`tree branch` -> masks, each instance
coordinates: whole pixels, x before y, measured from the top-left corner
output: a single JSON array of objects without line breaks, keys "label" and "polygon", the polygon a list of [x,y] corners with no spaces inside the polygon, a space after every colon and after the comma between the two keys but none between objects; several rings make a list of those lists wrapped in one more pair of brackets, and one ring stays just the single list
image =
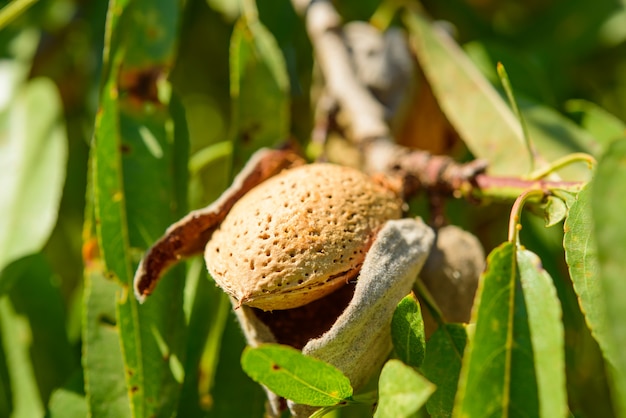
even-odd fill
[{"label": "tree branch", "polygon": [[370,139],[379,138],[391,139],[390,129],[385,120],[385,108],[358,79],[356,74],[344,39],[341,18],[330,1],[324,0],[292,0],[295,10],[305,14],[306,27],[311,41],[313,45],[317,61],[325,80],[326,86],[332,96],[337,100],[343,111],[347,114],[349,122],[348,130],[350,138],[357,143]]},{"label": "tree branch", "polygon": [[365,144],[365,170],[371,172],[384,172],[391,175],[399,176],[403,179],[405,196],[409,197],[423,191],[444,196],[463,197],[473,201],[483,202],[492,201],[513,201],[521,194],[529,190],[541,190],[546,195],[550,194],[551,190],[558,189],[572,191],[578,191],[584,183],[579,181],[552,181],[540,179],[534,180],[510,177],[496,177],[486,174],[487,163],[483,160],[476,160],[463,164],[458,163],[448,156],[433,155],[426,151],[412,150],[385,140],[376,140]]},{"label": "tree branch", "polygon": [[347,137],[360,148],[363,156],[363,170],[370,173],[381,172],[402,177],[405,196],[409,197],[424,190],[434,195],[461,197],[480,202],[493,200],[512,201],[527,190],[542,190],[546,196],[552,188],[576,191],[582,186],[583,182],[532,180],[493,177],[485,173],[488,164],[480,159],[461,165],[448,156],[433,155],[425,151],[412,150],[395,143],[385,117],[385,108],[358,78],[344,36],[341,18],[329,0],[291,0],[298,13],[305,16],[306,27],[315,52],[316,58],[330,94],[337,100],[348,121]]}]

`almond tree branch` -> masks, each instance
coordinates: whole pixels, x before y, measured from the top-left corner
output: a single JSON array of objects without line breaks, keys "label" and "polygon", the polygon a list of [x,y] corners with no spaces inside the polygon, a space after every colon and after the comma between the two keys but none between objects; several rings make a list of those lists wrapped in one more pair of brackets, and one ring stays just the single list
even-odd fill
[{"label": "almond tree branch", "polygon": [[389,127],[385,121],[385,108],[358,79],[354,70],[346,44],[344,40],[341,18],[330,1],[326,0],[292,0],[295,10],[305,15],[306,27],[311,41],[313,45],[317,61],[323,75],[327,88],[348,116],[349,122],[349,136],[354,142],[359,143],[367,139],[384,138],[391,140],[391,135]]},{"label": "almond tree branch", "polygon": [[401,177],[404,183],[404,195],[409,197],[423,191],[440,195],[467,199],[478,202],[499,201],[514,201],[519,195],[530,190],[536,190],[543,191],[544,196],[550,194],[551,190],[558,189],[576,192],[583,186],[584,182],[572,181],[529,180],[520,178],[508,177],[495,177],[484,173],[487,166],[485,160],[476,160],[463,164],[458,163],[448,156],[437,156],[424,151],[414,150],[386,141],[381,140],[365,143],[366,170],[382,172]]},{"label": "almond tree branch", "polygon": [[526,180],[519,178],[498,178],[485,174],[487,163],[479,159],[466,164],[459,164],[447,156],[436,156],[424,151],[412,150],[396,144],[392,137],[391,131],[385,119],[385,108],[357,77],[343,33],[341,18],[329,0],[292,0],[295,10],[305,17],[306,27],[315,52],[316,58],[330,93],[337,101],[348,119],[348,136],[362,151],[364,172],[382,172],[402,177],[405,195],[410,196],[422,190],[441,196],[452,196],[481,202],[493,200],[512,201],[527,190],[542,190],[546,196],[552,189],[579,190],[583,182],[573,182],[538,180]]}]

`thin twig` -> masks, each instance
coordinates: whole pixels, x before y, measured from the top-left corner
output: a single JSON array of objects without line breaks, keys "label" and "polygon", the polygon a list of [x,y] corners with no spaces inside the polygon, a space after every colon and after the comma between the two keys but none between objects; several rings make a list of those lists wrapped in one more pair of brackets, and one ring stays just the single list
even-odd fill
[{"label": "thin twig", "polygon": [[564,156],[544,167],[531,173],[527,178],[532,179],[540,179],[546,177],[552,173],[558,170],[575,162],[586,162],[590,170],[596,165],[596,161],[594,157],[586,153],[573,153]]}]

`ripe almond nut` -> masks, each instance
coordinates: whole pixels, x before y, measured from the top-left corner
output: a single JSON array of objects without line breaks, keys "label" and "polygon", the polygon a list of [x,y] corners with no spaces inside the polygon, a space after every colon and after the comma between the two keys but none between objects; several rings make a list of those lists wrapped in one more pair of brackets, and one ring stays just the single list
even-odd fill
[{"label": "ripe almond nut", "polygon": [[334,291],[357,275],[377,232],[387,220],[401,218],[403,201],[391,188],[355,169],[331,164],[318,163],[288,169],[258,185],[243,196],[232,208],[206,246],[205,257],[208,270],[219,286],[243,305],[259,308],[266,311],[288,309],[305,305]]}]

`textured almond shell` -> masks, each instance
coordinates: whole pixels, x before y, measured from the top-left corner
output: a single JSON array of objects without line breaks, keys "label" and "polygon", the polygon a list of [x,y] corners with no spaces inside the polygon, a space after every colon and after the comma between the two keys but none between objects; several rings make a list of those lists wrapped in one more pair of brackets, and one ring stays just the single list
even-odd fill
[{"label": "textured almond shell", "polygon": [[205,252],[207,267],[217,284],[242,304],[268,310],[289,309],[304,305],[335,290],[357,274],[375,234],[387,220],[402,217],[402,201],[395,193],[357,170],[332,164],[311,164],[284,171],[255,187],[237,202],[208,243]]}]

